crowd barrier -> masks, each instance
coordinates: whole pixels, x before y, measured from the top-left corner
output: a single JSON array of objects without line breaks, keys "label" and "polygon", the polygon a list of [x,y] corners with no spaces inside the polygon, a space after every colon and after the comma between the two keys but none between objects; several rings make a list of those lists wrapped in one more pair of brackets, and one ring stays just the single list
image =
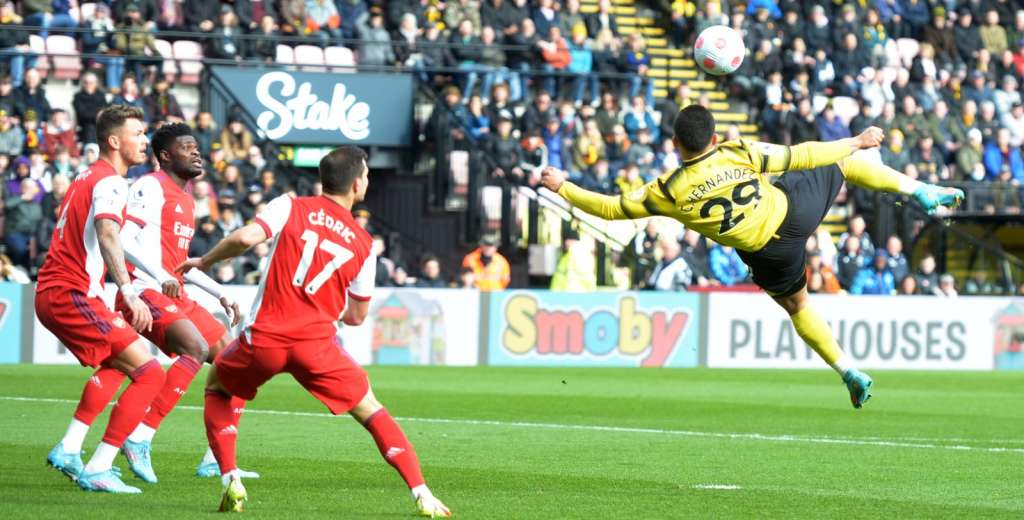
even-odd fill
[{"label": "crowd barrier", "polygon": [[[341,327],[339,337],[346,350],[363,365],[659,367],[764,368],[825,368],[824,364],[797,336],[782,309],[760,293],[698,293],[604,292],[581,294],[531,290],[517,290],[489,293],[456,289],[377,288],[367,321],[360,327]],[[831,324],[840,344],[858,366],[869,369],[974,370],[1024,369],[1024,299],[983,297],[942,298],[814,295],[811,300]],[[34,286],[0,283],[0,363],[78,363],[73,356],[34,317]],[[228,318],[215,299],[193,287],[187,292],[225,324]],[[255,286],[226,287],[246,315],[257,291]],[[114,286],[108,286],[104,298],[113,301]]]}]

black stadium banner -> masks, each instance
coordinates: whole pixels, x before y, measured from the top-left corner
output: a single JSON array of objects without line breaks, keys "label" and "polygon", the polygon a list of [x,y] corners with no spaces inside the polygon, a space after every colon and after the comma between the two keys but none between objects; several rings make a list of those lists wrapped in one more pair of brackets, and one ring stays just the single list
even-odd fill
[{"label": "black stadium banner", "polygon": [[227,88],[242,108],[254,117],[257,125],[267,139],[286,144],[321,145],[354,144],[405,147],[410,143],[413,102],[413,80],[410,75],[398,74],[328,73],[292,71],[281,69],[241,69],[230,67],[213,67],[212,72]]}]

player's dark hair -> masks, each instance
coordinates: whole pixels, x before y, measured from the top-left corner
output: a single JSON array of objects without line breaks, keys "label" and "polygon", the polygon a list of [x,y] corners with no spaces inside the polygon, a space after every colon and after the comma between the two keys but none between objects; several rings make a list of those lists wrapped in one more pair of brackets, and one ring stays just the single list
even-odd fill
[{"label": "player's dark hair", "polygon": [[144,113],[141,108],[125,105],[112,105],[102,110],[97,116],[97,124],[96,128],[97,136],[97,140],[101,150],[105,152],[109,150],[108,138],[122,128],[127,120],[134,119],[144,121]]},{"label": "player's dark hair", "polygon": [[348,194],[355,179],[362,175],[367,153],[357,146],[345,145],[335,149],[322,158],[319,165],[319,171],[323,192],[334,195],[344,195]]},{"label": "player's dark hair", "polygon": [[709,110],[701,105],[694,104],[686,107],[677,114],[673,127],[675,136],[682,148],[686,151],[694,153],[703,151],[710,143],[714,134],[715,126],[715,119]]},{"label": "player's dark hair", "polygon": [[154,133],[151,141],[154,155],[160,160],[160,155],[163,150],[169,150],[173,143],[180,137],[193,135],[190,127],[183,123],[168,123],[163,125]]}]

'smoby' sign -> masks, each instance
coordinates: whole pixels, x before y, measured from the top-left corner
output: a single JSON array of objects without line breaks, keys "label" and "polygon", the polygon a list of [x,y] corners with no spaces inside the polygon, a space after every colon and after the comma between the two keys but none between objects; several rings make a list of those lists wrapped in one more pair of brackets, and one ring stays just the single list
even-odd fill
[{"label": "'smoby' sign", "polygon": [[412,79],[409,75],[316,73],[281,70],[255,70],[215,67],[212,72],[226,85],[243,109],[255,118],[256,124],[267,138],[283,143],[327,145],[344,144],[406,146],[410,139],[412,112]]}]

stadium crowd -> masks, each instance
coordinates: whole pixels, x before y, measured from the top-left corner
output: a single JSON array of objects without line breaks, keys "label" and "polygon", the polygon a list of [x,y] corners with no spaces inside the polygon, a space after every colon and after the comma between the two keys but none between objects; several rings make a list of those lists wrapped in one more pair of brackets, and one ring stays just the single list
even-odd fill
[{"label": "stadium crowd", "polygon": [[[360,67],[405,67],[442,90],[422,131],[442,151],[482,149],[490,159],[487,183],[536,186],[542,166],[565,168],[583,187],[609,194],[627,193],[681,162],[671,143],[673,114],[690,103],[712,103],[682,81],[664,99],[654,100],[654,80],[646,75],[653,61],[641,34],[619,35],[610,0],[601,0],[596,13],[582,14],[579,1],[527,0],[374,1],[354,0],[117,1],[96,3],[88,16],[75,0],[0,1],[0,25],[36,25],[42,35],[70,27],[82,53],[88,53],[70,112],[52,109],[24,31],[0,30],[0,169],[3,173],[3,278],[21,281],[31,279],[47,250],[58,207],[71,179],[96,159],[94,117],[107,104],[122,103],[144,107],[151,130],[166,121],[185,120],[169,80],[157,72],[160,60],[153,37],[177,39],[186,31],[202,42],[207,58],[274,61],[277,42],[264,36],[289,36],[288,44],[346,45],[358,52]],[[734,102],[755,116],[765,140],[781,143],[837,139],[875,124],[889,132],[882,160],[910,175],[936,181],[978,181],[990,185],[985,211],[1020,212],[1020,181],[1024,179],[1024,109],[1018,88],[1024,73],[1024,12],[1005,0],[933,1],[922,0],[697,2],[658,0],[673,45],[686,50],[698,32],[711,24],[725,23],[743,31],[749,54],[740,70],[725,81]],[[849,217],[850,231],[835,244],[824,232],[809,248],[808,278],[812,291],[877,294],[992,293],[1005,290],[985,280],[956,280],[935,272],[935,258],[927,257],[911,270],[901,246],[915,237],[916,222],[899,214],[876,243],[867,233],[879,212],[874,197],[852,189],[836,203]],[[274,158],[237,117],[219,124],[203,111],[190,119],[206,159],[208,174],[194,185],[198,222],[192,250],[200,253],[257,213],[268,200],[282,193],[318,194],[318,183],[281,173]],[[744,283],[749,276],[735,252],[688,232],[680,237],[661,237],[649,226],[627,249],[626,260],[636,262],[635,286],[665,290]],[[505,287],[507,262],[486,242],[455,269],[426,254],[413,265],[395,265],[378,236],[379,285]],[[220,265],[213,275],[225,283],[254,282],[268,252],[258,246],[241,262]],[[154,167],[152,163],[129,172],[135,177]],[[726,138],[739,137],[739,128],[731,127]]]}]

